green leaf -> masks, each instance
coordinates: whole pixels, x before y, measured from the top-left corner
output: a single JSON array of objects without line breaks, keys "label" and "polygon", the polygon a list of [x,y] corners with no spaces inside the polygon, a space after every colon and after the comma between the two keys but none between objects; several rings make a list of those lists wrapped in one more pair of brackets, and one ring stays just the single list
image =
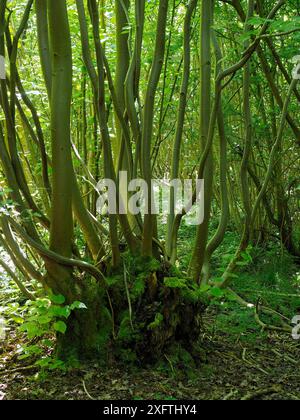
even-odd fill
[{"label": "green leaf", "polygon": [[52,295],[51,294],[50,299],[52,303],[60,305],[60,304],[64,304],[65,302],[65,297],[62,295]]},{"label": "green leaf", "polygon": [[77,309],[87,309],[87,307],[84,303],[77,301],[73,302],[70,306],[71,311],[72,310]]},{"label": "green leaf", "polygon": [[272,23],[270,22],[274,22],[270,19],[268,19],[257,16],[256,16],[249,18],[247,21],[247,23],[254,25],[262,25],[267,22]]},{"label": "green leaf", "polygon": [[18,360],[22,361],[20,360],[25,360],[32,356],[30,353],[28,353],[18,356]]},{"label": "green leaf", "polygon": [[35,363],[36,365],[42,367],[46,367],[51,363],[52,359],[51,357],[45,357],[47,358],[43,358],[39,360]]},{"label": "green leaf", "polygon": [[28,336],[31,340],[31,338],[39,337],[43,335],[43,330],[38,326],[36,322],[26,322],[28,323],[24,323],[20,328],[20,331],[25,332],[26,332]]},{"label": "green leaf", "polygon": [[38,323],[42,325],[49,324],[49,323],[51,320],[51,318],[50,317],[46,315],[41,315],[43,316],[39,316],[37,319]]},{"label": "green leaf", "polygon": [[15,323],[19,324],[23,324],[24,323],[24,319],[18,316],[12,315],[11,314],[11,318]]},{"label": "green leaf", "polygon": [[63,317],[67,319],[70,316],[71,312],[71,308],[67,306],[65,307],[56,306],[52,306],[49,310],[49,315],[51,315],[53,317]]},{"label": "green leaf", "polygon": [[154,329],[159,327],[162,323],[164,319],[163,315],[161,313],[157,313],[155,317],[155,320],[151,323],[148,325],[148,329],[150,330],[154,330]]},{"label": "green leaf", "polygon": [[208,292],[211,288],[211,286],[209,285],[201,285],[200,288],[200,292],[204,293]]},{"label": "green leaf", "polygon": [[219,298],[224,296],[224,294],[223,290],[217,287],[213,287],[210,291],[210,294],[214,297]]},{"label": "green leaf", "polygon": [[44,339],[42,342],[42,345],[50,348],[53,347],[53,343],[52,341],[48,339]]},{"label": "green leaf", "polygon": [[49,365],[49,370],[54,370],[58,369],[63,370],[65,369],[65,362],[61,360],[57,359],[55,360],[53,360]]},{"label": "green leaf", "polygon": [[58,321],[53,324],[53,326],[54,330],[60,333],[65,334],[65,333],[67,329],[67,325],[62,321]]}]

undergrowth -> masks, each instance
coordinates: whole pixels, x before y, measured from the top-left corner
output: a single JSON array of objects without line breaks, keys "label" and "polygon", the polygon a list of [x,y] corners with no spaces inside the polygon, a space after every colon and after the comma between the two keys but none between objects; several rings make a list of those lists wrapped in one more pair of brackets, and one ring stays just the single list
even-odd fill
[{"label": "undergrowth", "polygon": [[[197,287],[186,275],[195,228],[184,227],[184,241],[179,242],[180,258],[178,266],[171,269],[152,259],[135,258],[124,253],[124,271],[107,277],[110,300],[103,309],[106,319],[106,326],[99,337],[99,346],[107,352],[113,351],[115,361],[138,366],[142,363],[141,354],[148,354],[145,346],[149,346],[148,355],[155,350],[159,356],[157,368],[174,375],[183,370],[187,375],[192,377],[196,366],[203,356],[203,348],[199,346],[195,329],[199,328],[198,337],[203,332],[201,322],[195,324],[186,308],[203,311],[209,303],[207,314],[210,320],[209,324],[204,326],[210,334],[224,336],[231,342],[239,341],[245,345],[265,342],[269,333],[260,327],[253,316],[253,308],[242,306],[228,294],[215,287]],[[5,280],[1,291],[0,316],[5,319],[5,325],[0,326],[0,332],[18,331],[18,335],[27,333],[27,337],[18,347],[17,358],[33,360],[43,369],[67,369],[68,365],[55,358],[54,345],[55,334],[64,334],[66,326],[65,321],[72,310],[84,310],[84,305],[77,301],[72,306],[64,305],[63,297],[42,297],[33,303],[28,303],[19,293],[12,282]],[[231,285],[232,289],[247,302],[266,306],[280,313],[289,321],[300,312],[300,272],[292,257],[274,243],[272,246],[251,248],[245,255],[245,260]],[[218,278],[235,251],[239,238],[233,233],[229,232],[221,246],[213,257],[213,277]],[[188,332],[195,341],[195,345],[192,351],[187,344],[187,336]],[[278,323],[276,315],[264,318],[265,322]],[[185,331],[183,323],[187,323],[189,331]],[[168,334],[176,340],[166,338]]]}]

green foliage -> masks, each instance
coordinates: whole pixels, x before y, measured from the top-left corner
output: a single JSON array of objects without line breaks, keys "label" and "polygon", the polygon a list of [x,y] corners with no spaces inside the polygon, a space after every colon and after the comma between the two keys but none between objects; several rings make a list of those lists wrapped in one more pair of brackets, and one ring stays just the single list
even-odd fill
[{"label": "green foliage", "polygon": [[52,303],[56,304],[61,305],[65,303],[65,297],[61,295],[50,295],[49,297]]},{"label": "green foliage", "polygon": [[[84,163],[69,152],[69,164],[55,167],[59,160],[53,159],[54,128],[41,65],[35,15],[31,13],[15,53],[20,59],[16,60],[17,90],[12,76],[11,83],[3,84],[4,101],[1,110],[1,144],[4,152],[1,167],[0,216],[10,215],[30,234],[32,222],[42,243],[50,245],[49,230],[41,219],[41,213],[49,215],[51,207],[61,209],[55,202],[56,193],[48,197],[45,187],[45,167],[41,154],[44,143],[50,181],[55,173],[68,181],[68,168],[74,167],[82,199],[81,216],[87,210],[94,214],[95,193],[93,184],[122,163],[116,147],[119,128],[107,70],[102,103],[108,104],[102,112],[94,105],[98,103],[82,52],[80,29],[75,2],[67,0],[67,10],[72,40],[73,88],[67,144],[70,137]],[[218,319],[221,327],[230,331],[226,318],[239,332],[259,331],[253,320],[253,309],[240,310],[233,301],[233,295],[220,287],[223,274],[238,249],[245,216],[240,171],[247,133],[243,95],[246,79],[241,68],[224,82],[221,109],[227,147],[227,168],[228,194],[231,215],[225,238],[211,259],[212,284],[200,286],[187,277],[194,245],[197,227],[181,224],[178,243],[178,265],[170,269],[167,262],[122,253],[124,268],[112,270],[104,257],[101,263],[107,276],[107,299],[102,306],[105,288],[97,295],[92,288],[86,292],[94,303],[95,317],[101,326],[97,343],[100,349],[117,346],[122,359],[134,360],[133,344],[140,342],[147,336],[158,336],[168,323],[175,325],[183,312],[203,302],[222,314]],[[132,93],[136,112],[119,110],[125,116],[122,129],[129,162],[137,161],[136,174],[144,172],[144,161],[151,162],[153,176],[162,177],[178,165],[180,179],[192,178],[197,171],[203,150],[199,134],[199,104],[204,97],[199,72],[207,45],[203,45],[204,36],[200,37],[204,19],[199,9],[192,15],[189,79],[187,96],[181,89],[183,65],[186,61],[183,37],[187,1],[170,3],[166,25],[166,47],[157,89],[147,83],[153,62],[153,48],[155,44],[158,1],[146,1],[141,61],[132,50],[140,44],[135,38],[140,23],[135,20],[139,13],[131,2],[128,12],[125,5],[126,24],[122,25],[122,35],[128,35],[129,57],[134,59],[134,85],[130,86],[128,65],[117,66],[116,19],[113,2],[106,2],[101,12],[100,37],[113,80],[118,72],[123,74],[124,80],[114,85],[121,109]],[[299,23],[298,2],[290,1],[269,21],[265,18],[273,5],[269,2],[261,2],[248,22],[251,27],[247,32],[232,2],[214,2],[214,30],[224,58],[220,60],[223,68],[229,68],[243,57],[245,40],[252,41],[265,24],[269,24],[266,35],[271,37],[261,41],[261,52],[269,68],[266,72],[255,50],[249,60],[251,97],[248,111],[252,122],[248,188],[252,205],[259,192],[269,165],[275,130],[279,127],[281,108],[287,92],[287,80],[295,63],[291,58],[299,52]],[[294,134],[288,125],[281,142],[284,160],[276,159],[276,173],[265,192],[264,199],[269,205],[276,221],[272,221],[262,201],[253,228],[253,241],[260,244],[241,253],[236,272],[230,275],[234,289],[243,297],[255,303],[259,298],[290,318],[299,308],[298,289],[299,275],[295,276],[292,259],[271,243],[274,236],[291,226],[291,237],[298,247],[300,236],[299,218],[298,153]],[[27,335],[29,343],[20,350],[20,358],[42,358],[38,363],[42,366],[60,367],[62,363],[50,357],[54,337],[66,334],[69,318],[75,310],[85,310],[86,306],[79,301],[67,305],[63,295],[51,295],[23,305],[22,298],[15,294],[8,304],[6,300],[0,310]],[[219,181],[223,166],[219,156],[218,129],[212,142],[215,161],[209,240],[216,234],[224,207]],[[94,243],[88,223],[74,222],[74,230],[68,235],[83,261],[94,263],[86,236]],[[3,48],[9,52],[9,39],[13,39],[23,17],[26,0],[12,0],[4,14],[9,22],[3,42]],[[187,99],[178,162],[172,162],[175,134],[180,97]],[[22,242],[20,234],[13,229],[17,249],[38,269],[43,260],[32,246]],[[141,132],[150,125],[152,129],[148,147],[142,147],[142,156],[138,156],[134,125]],[[89,10],[85,1],[85,7],[92,66],[98,70]],[[189,355],[182,349],[174,349],[169,365],[189,364]],[[298,97],[293,94],[289,106],[289,117],[297,127]],[[118,222],[117,232],[111,231],[103,247],[104,255],[111,255],[110,237],[124,238]],[[213,90],[217,60],[212,56],[204,60],[211,63],[211,106],[215,98]],[[163,247],[166,230],[158,217],[158,236]],[[153,112],[146,112],[144,97],[153,99]],[[109,230],[112,226],[102,216],[98,220]],[[106,116],[107,127],[96,119],[99,115]],[[15,127],[4,120],[11,113]],[[35,288],[34,282],[28,284],[24,285],[32,292]],[[21,84],[29,97],[27,101],[20,88]],[[58,229],[64,229],[62,213]],[[242,0],[241,6],[246,13],[247,2]],[[250,169],[258,178],[258,184],[251,175]],[[112,146],[112,163],[108,146]],[[126,62],[127,53],[124,48],[123,58]],[[7,240],[4,230],[0,237]],[[129,85],[124,85],[126,74]],[[106,142],[104,133],[110,135]],[[143,155],[150,148],[151,154]]]},{"label": "green foliage", "polygon": [[153,330],[159,327],[162,323],[164,319],[163,315],[161,313],[157,313],[155,316],[155,320],[151,323],[148,325],[148,329],[151,330]]},{"label": "green foliage", "polygon": [[104,306],[101,311],[102,325],[102,327],[98,335],[97,340],[99,348],[100,353],[101,349],[105,349],[107,346],[111,338],[113,323],[111,312]]},{"label": "green foliage", "polygon": [[207,296],[207,289],[204,288],[195,283],[192,279],[188,278],[183,278],[172,277],[164,279],[164,283],[165,287],[172,289],[177,289],[185,300],[191,303],[201,302],[205,303]]},{"label": "green foliage", "polygon": [[67,329],[67,325],[62,321],[58,321],[53,324],[53,327],[56,332],[62,333],[60,334],[65,334]]},{"label": "green foliage", "polygon": [[246,308],[235,302],[224,303],[222,306],[215,303],[214,304],[218,312],[215,316],[215,320],[213,328],[213,333],[217,335],[226,335],[229,341],[235,342],[238,340],[244,343],[253,343],[263,341],[267,336],[268,332],[262,332],[260,327],[255,320],[253,314],[253,308]]},{"label": "green foliage", "polygon": [[131,290],[130,292],[132,297],[135,299],[144,294],[146,285],[145,276],[144,274],[137,276],[136,281],[135,279],[133,286],[132,284]]},{"label": "green foliage", "polygon": [[209,293],[212,297],[219,298],[224,296],[224,291],[221,289],[217,287],[211,287],[211,290],[210,288]]},{"label": "green foliage", "polygon": [[78,301],[73,302],[71,305],[64,305],[65,301],[65,297],[61,295],[55,295],[51,294],[46,298],[39,298],[34,301],[26,301],[24,308],[16,307],[17,311],[22,313],[22,316],[14,316],[14,321],[20,324],[19,331],[26,333],[29,340],[38,339],[37,344],[33,345],[28,345],[22,346],[19,350],[19,360],[40,357],[35,363],[42,368],[46,368],[51,370],[65,368],[65,363],[53,356],[48,355],[52,351],[54,344],[53,340],[56,334],[65,334],[67,330],[67,321],[73,310],[79,310],[86,309],[86,305]]},{"label": "green foliage", "polygon": [[131,320],[128,312],[127,309],[121,317],[121,321],[118,333],[118,338],[122,341],[130,341],[132,337],[133,333],[132,325],[131,324]]},{"label": "green foliage", "polygon": [[[242,267],[243,271],[239,274],[238,278],[232,279],[232,287],[236,293],[250,303],[256,304],[259,299],[266,306],[278,312],[283,315],[288,319],[292,319],[299,310],[300,306],[300,299],[298,291],[299,283],[297,268],[293,263],[292,257],[278,246],[274,244],[266,248],[256,247],[252,249],[252,257],[248,264]],[[244,343],[258,343],[266,339],[268,332],[263,332],[253,316],[254,312],[253,306],[248,308],[240,305],[227,291],[222,298],[216,299],[211,302],[211,310],[216,310],[213,334],[219,334],[226,335],[228,339],[234,342],[238,340]],[[274,314],[267,316],[263,314],[263,320],[267,323],[280,326],[280,318]]]},{"label": "green foliage", "polygon": [[182,289],[187,287],[187,281],[186,279],[182,279],[173,277],[174,278],[165,278],[164,283],[166,287],[171,288],[175,288]]},{"label": "green foliage", "polygon": [[181,345],[177,343],[175,344],[169,349],[168,354],[165,354],[165,360],[161,361],[159,365],[159,369],[166,372],[170,375],[176,378],[186,377],[190,380],[195,379],[195,361],[191,353],[187,350]]}]

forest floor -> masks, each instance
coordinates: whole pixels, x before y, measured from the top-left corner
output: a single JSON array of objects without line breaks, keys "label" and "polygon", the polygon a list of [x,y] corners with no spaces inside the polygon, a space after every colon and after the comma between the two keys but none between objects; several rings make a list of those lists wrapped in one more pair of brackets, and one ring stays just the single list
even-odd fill
[{"label": "forest floor", "polygon": [[[235,302],[219,299],[212,303],[203,317],[203,329],[201,333],[201,361],[197,367],[186,366],[183,362],[174,364],[169,356],[157,366],[144,369],[138,367],[113,364],[104,368],[96,363],[83,365],[66,371],[40,371],[27,360],[18,360],[19,349],[24,343],[25,339],[16,326],[10,324],[8,338],[0,346],[0,399],[69,400],[93,399],[106,400],[138,400],[142,399],[167,400],[270,400],[300,400],[300,341],[294,340],[291,333],[263,330],[254,318],[254,309]],[[277,249],[259,251],[251,266],[245,269],[233,283],[232,287],[241,297],[255,305],[258,301],[278,312],[291,321],[295,315],[300,314],[299,269],[286,254],[279,256]],[[280,325],[280,319],[275,316],[262,316],[262,320],[267,324]],[[5,305],[3,294],[0,300],[0,307]]]},{"label": "forest floor", "polygon": [[[90,364],[65,372],[58,371],[39,373],[35,367],[31,368],[16,360],[16,351],[20,341],[13,332],[0,355],[0,399],[13,400],[74,400],[89,399],[112,400],[116,399],[129,400],[151,399],[158,400],[242,400],[267,400],[271,399],[300,400],[300,373],[299,369],[300,351],[300,343],[292,339],[288,334],[275,332],[263,333],[253,323],[243,331],[238,323],[238,318],[243,319],[241,313],[232,312],[233,308],[220,313],[219,308],[212,308],[204,317],[205,330],[202,336],[202,364],[194,369],[160,367],[144,369],[131,368],[127,369],[120,365],[104,368],[95,364]],[[239,332],[233,333],[234,327]]]},{"label": "forest floor", "polygon": [[15,361],[16,342],[12,336],[6,346],[6,352],[1,354],[0,399],[13,400],[77,400],[93,398],[103,400],[121,399],[126,400],[152,399],[157,400],[207,400],[276,399],[300,400],[300,373],[299,369],[300,351],[300,344],[283,334],[271,333],[257,341],[249,341],[238,338],[234,341],[227,334],[215,330],[215,314],[206,314],[206,331],[203,337],[203,364],[191,372],[183,369],[172,372],[157,368],[142,369],[126,369],[121,366],[104,369],[96,364],[83,366],[79,369],[73,369],[67,373],[59,371],[41,375],[34,369],[24,369],[24,365]]}]

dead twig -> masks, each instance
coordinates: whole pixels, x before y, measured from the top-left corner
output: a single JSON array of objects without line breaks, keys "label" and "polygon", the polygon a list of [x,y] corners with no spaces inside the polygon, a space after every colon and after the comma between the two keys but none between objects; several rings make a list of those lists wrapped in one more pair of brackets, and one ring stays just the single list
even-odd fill
[{"label": "dead twig", "polygon": [[278,350],[272,349],[271,348],[272,353],[273,353],[279,357],[285,359],[291,363],[298,366],[298,362],[294,359],[288,355],[284,353],[282,354],[277,351]]},{"label": "dead twig", "polygon": [[96,400],[96,399],[92,397],[88,391],[84,380],[82,381],[83,387],[83,388],[86,394],[90,400]]},{"label": "dead twig", "polygon": [[242,355],[242,359],[245,363],[253,368],[257,369],[258,370],[268,376],[270,375],[270,373],[266,371],[262,368],[258,366],[254,363],[246,359],[246,355],[247,349],[245,348],[244,347]]},{"label": "dead twig", "polygon": [[268,388],[255,391],[256,392],[249,393],[240,400],[244,401],[248,401],[253,400],[257,398],[272,394],[277,394],[281,392],[282,391],[281,387],[277,386],[275,386]]},{"label": "dead twig", "polygon": [[231,390],[229,394],[228,392],[228,394],[224,396],[223,401],[226,401],[238,394],[238,390]]},{"label": "dead twig", "polygon": [[1,374],[5,375],[8,374],[12,374],[16,373],[29,371],[32,370],[38,370],[39,368],[39,367],[35,365],[31,365],[29,366],[21,367],[13,369],[5,370],[6,369],[0,370]]},{"label": "dead twig", "polygon": [[[279,331],[292,333],[292,328],[286,324],[285,323],[283,327],[274,326],[276,325],[267,324],[262,321],[260,317],[260,299],[259,299],[255,308],[254,316],[257,323],[261,326],[263,330],[266,330]],[[279,315],[278,313],[275,314]]]}]

